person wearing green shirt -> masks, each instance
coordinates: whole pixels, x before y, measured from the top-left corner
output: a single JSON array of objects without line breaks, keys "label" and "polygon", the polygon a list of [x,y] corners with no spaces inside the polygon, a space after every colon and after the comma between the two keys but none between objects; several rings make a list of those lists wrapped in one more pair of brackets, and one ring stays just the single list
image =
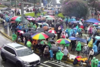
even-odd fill
[{"label": "person wearing green shirt", "polygon": [[94,67],[98,67],[98,64],[99,62],[97,58],[95,61]]},{"label": "person wearing green shirt", "polygon": [[91,61],[91,67],[95,67],[95,63],[96,59],[94,56],[93,59]]},{"label": "person wearing green shirt", "polygon": [[14,32],[12,35],[12,41],[16,41],[17,37],[17,36]]},{"label": "person wearing green shirt", "polygon": [[56,54],[56,60],[60,62],[62,59],[64,55],[59,49],[58,52]]},{"label": "person wearing green shirt", "polygon": [[29,39],[26,44],[29,49],[31,49],[32,44]]},{"label": "person wearing green shirt", "polygon": [[78,56],[79,56],[81,49],[81,43],[79,41],[76,47],[76,49]]}]

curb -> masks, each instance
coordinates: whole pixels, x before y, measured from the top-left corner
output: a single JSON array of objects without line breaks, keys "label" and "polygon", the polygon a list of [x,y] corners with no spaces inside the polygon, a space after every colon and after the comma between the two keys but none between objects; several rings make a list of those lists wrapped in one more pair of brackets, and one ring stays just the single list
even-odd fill
[{"label": "curb", "polygon": [[[74,60],[67,59],[67,61],[61,61],[68,64],[73,64]],[[0,32],[1,34],[10,40],[12,40],[12,38],[6,34],[1,31]],[[16,42],[23,45],[25,44],[21,42],[20,42]],[[76,65],[74,66],[79,66],[79,63]],[[86,64],[82,64],[85,66],[86,66]]]}]

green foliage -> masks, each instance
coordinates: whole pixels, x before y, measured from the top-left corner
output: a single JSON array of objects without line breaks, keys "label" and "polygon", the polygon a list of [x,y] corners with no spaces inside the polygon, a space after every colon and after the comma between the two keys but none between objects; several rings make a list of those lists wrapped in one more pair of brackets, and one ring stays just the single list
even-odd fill
[{"label": "green foliage", "polygon": [[73,0],[66,2],[66,0],[63,6],[62,4],[62,12],[64,15],[72,17],[73,16],[78,17],[76,18],[86,17],[86,16],[88,12],[88,8],[87,4],[83,1],[79,0]]},{"label": "green foliage", "polygon": [[60,14],[59,12],[58,17],[64,18],[63,14],[61,12]]},{"label": "green foliage", "polygon": [[32,13],[26,13],[25,16],[30,16],[35,17],[35,13],[34,12]]},{"label": "green foliage", "polygon": [[7,7],[4,5],[0,5],[0,7]]}]

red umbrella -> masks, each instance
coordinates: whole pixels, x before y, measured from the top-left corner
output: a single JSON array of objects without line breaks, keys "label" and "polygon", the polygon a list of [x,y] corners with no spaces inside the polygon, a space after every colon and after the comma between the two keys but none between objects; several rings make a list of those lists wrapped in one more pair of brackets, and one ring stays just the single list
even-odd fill
[{"label": "red umbrella", "polygon": [[21,30],[16,31],[19,32],[21,34],[23,34],[25,32]]},{"label": "red umbrella", "polygon": [[53,33],[56,34],[56,31],[54,30],[49,30],[49,33]]},{"label": "red umbrella", "polygon": [[12,16],[11,20],[15,20],[19,17],[17,16],[13,17]]},{"label": "red umbrella", "polygon": [[11,21],[10,23],[15,23],[15,21]]}]

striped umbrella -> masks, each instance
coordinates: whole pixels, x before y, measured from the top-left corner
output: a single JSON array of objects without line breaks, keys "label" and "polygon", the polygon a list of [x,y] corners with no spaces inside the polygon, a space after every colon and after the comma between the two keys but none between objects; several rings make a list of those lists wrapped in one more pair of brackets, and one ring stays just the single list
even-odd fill
[{"label": "striped umbrella", "polygon": [[31,36],[33,40],[34,39],[37,40],[41,40],[49,38],[49,36],[44,33],[37,33]]},{"label": "striped umbrella", "polygon": [[27,18],[27,20],[35,20],[35,18]]},{"label": "striped umbrella", "polygon": [[56,42],[59,44],[65,44],[63,45],[68,44],[72,41],[68,39],[58,39]]}]

